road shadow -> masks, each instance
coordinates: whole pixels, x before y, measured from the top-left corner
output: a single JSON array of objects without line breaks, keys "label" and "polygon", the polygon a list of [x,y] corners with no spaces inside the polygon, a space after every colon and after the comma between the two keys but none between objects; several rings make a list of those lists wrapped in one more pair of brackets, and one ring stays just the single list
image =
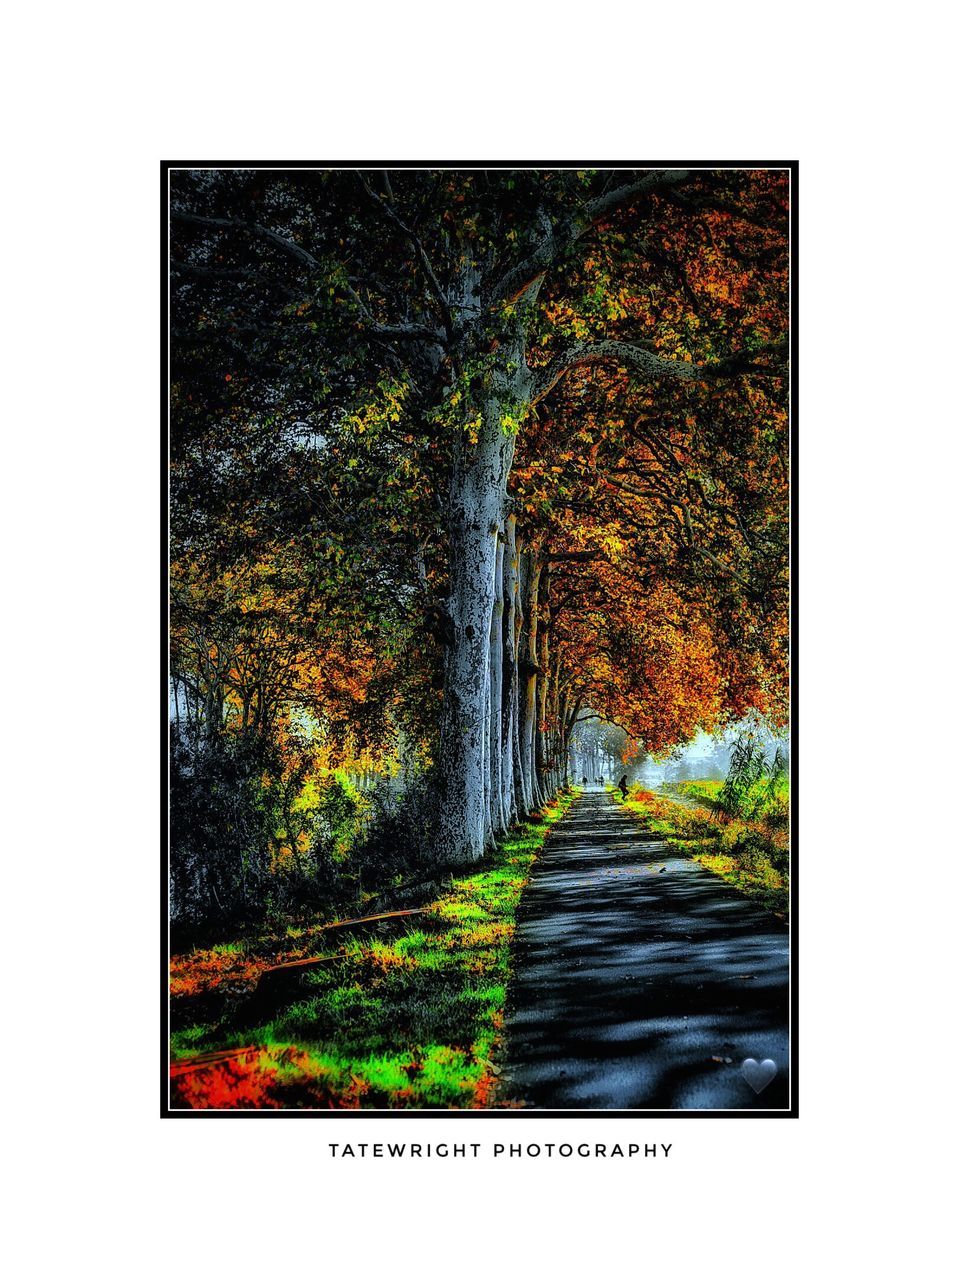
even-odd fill
[{"label": "road shadow", "polygon": [[[505,1096],[535,1108],[788,1109],[788,931],[779,920],[690,859],[671,855],[664,841],[611,802],[605,792],[583,795],[548,839],[523,896],[515,939],[506,1028]],[[741,1075],[741,1064],[746,1057],[774,1059],[779,1069],[775,1079],[757,1096]]]}]

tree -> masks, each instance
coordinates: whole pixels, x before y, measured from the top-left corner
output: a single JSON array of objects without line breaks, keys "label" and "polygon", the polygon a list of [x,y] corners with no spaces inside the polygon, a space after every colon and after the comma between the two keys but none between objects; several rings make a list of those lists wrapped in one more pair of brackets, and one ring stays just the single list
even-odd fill
[{"label": "tree", "polygon": [[[391,172],[178,173],[173,193],[175,396],[179,439],[189,447],[225,419],[299,421],[325,436],[359,431],[365,412],[376,416],[384,444],[377,466],[412,465],[423,489],[403,513],[423,621],[444,644],[433,857],[448,864],[473,862],[511,819],[542,802],[565,772],[571,718],[590,690],[613,694],[593,654],[586,686],[570,680],[557,593],[563,585],[544,524],[509,493],[517,445],[542,416],[576,434],[575,398],[591,402],[598,460],[610,438],[641,413],[647,437],[663,441],[657,419],[694,402],[709,405],[709,418],[695,418],[702,445],[725,423],[734,432],[755,413],[755,397],[781,407],[784,395],[786,218],[784,174],[765,171],[402,171]],[[659,584],[643,638],[661,645],[669,589]],[[656,500],[642,493],[629,508],[638,521]],[[712,539],[696,553],[723,560]],[[616,418],[599,409],[597,395],[616,405]],[[743,620],[729,601],[729,633]],[[692,546],[696,525],[679,514]],[[621,487],[635,475],[614,473]]]}]

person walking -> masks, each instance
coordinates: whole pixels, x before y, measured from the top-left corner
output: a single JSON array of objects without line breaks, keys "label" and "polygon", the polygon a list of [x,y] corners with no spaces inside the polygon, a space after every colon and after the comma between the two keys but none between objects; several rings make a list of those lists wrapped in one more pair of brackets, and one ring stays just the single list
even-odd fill
[{"label": "person walking", "polygon": [[627,784],[628,786],[628,775],[624,774],[619,782],[618,787],[622,795],[623,803],[626,802],[628,795]]}]

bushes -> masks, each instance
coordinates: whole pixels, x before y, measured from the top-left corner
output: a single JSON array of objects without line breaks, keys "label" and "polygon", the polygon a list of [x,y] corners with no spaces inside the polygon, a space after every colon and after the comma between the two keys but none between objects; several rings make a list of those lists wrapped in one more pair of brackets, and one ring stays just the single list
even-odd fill
[{"label": "bushes", "polygon": [[337,771],[325,780],[320,789],[318,802],[315,809],[316,835],[335,863],[343,863],[356,839],[370,806],[369,801],[352,783],[343,771]]},{"label": "bushes", "polygon": [[[779,825],[778,810],[768,809],[761,818],[732,818],[718,809],[681,805],[661,795],[633,790],[627,806],[648,819],[653,829],[664,835],[672,846],[692,857],[748,895],[759,899],[770,909],[783,916],[788,910],[788,785],[785,802],[786,821]],[[690,782],[682,786],[682,794],[694,795],[698,783]],[[777,806],[783,797],[781,790],[776,797]]]},{"label": "bushes", "polygon": [[782,879],[788,872],[788,850],[785,840],[779,841],[757,827],[737,822],[731,822],[722,827],[718,842],[718,846],[751,874],[765,876],[767,867]]},{"label": "bushes", "polygon": [[294,910],[322,903],[341,905],[348,901],[358,906],[374,891],[394,882],[414,868],[423,867],[425,836],[431,822],[432,806],[427,776],[415,777],[404,786],[389,778],[380,778],[371,791],[360,791],[344,771],[339,770],[307,788],[309,803],[302,812],[309,831],[309,854],[306,860],[306,878],[295,884],[286,876],[287,910]]},{"label": "bushes", "polygon": [[278,920],[292,910],[302,911],[336,898],[342,889],[342,863],[362,824],[366,802],[343,775],[312,777],[313,759],[304,746],[288,742],[281,747],[250,736],[223,735],[199,748],[175,738],[171,753],[171,919],[180,930],[215,930]]},{"label": "bushes", "polygon": [[269,874],[268,834],[278,815],[261,780],[266,759],[259,745],[240,738],[217,740],[198,749],[188,747],[184,739],[174,738],[171,754],[171,915],[174,922],[196,925],[208,922],[232,922],[247,916],[261,899]]},{"label": "bushes", "polygon": [[423,866],[425,837],[435,816],[434,791],[429,773],[423,773],[401,786],[385,779],[368,797],[369,808],[364,828],[351,854],[351,859],[357,874],[370,883],[401,875],[413,868]]},{"label": "bushes", "polygon": [[[301,977],[298,990],[285,997],[254,1026],[244,1020],[242,1005],[229,1006],[226,1018],[182,1027],[172,1035],[174,1106],[179,1108],[346,1107],[472,1108],[492,1105],[499,1070],[495,1063],[510,971],[510,945],[520,898],[533,861],[551,825],[565,813],[574,793],[568,792],[546,808],[540,822],[528,822],[503,840],[485,864],[453,878],[411,930],[400,921],[383,936],[354,935],[342,938],[333,960]],[[422,780],[403,791],[375,794],[369,831],[381,834],[349,857],[373,856],[387,830],[396,833],[400,849],[414,850],[419,830],[415,824],[426,790]],[[211,961],[203,956],[204,974],[195,974],[197,955],[178,957],[180,983],[199,986]],[[194,1055],[235,1049],[242,1052],[222,1061],[196,1062]]]},{"label": "bushes", "polygon": [[359,903],[365,890],[382,886],[422,862],[424,835],[432,818],[427,777],[414,778],[404,789],[383,778],[372,792],[359,791],[345,771],[318,770],[311,746],[288,736],[281,746],[251,736],[223,734],[211,742],[201,744],[174,736],[171,754],[171,917],[179,934],[216,935],[227,929],[277,925],[289,917]]},{"label": "bushes", "polygon": [[733,749],[725,782],[717,797],[717,805],[727,816],[754,819],[771,817],[780,827],[788,823],[788,764],[782,749],[778,747],[771,762],[761,746],[749,733],[738,738]]}]

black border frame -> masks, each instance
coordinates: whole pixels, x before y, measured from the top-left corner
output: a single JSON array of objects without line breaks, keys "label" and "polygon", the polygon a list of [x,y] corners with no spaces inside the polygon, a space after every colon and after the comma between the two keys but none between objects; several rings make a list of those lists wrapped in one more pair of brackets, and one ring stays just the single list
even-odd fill
[{"label": "black border frame", "polygon": [[[586,1118],[653,1119],[796,1119],[799,1112],[798,849],[798,460],[798,161],[718,161],[714,160],[596,161],[557,160],[547,161],[407,161],[163,160],[160,165],[161,195],[160,256],[161,304],[160,554],[161,558],[160,641],[161,868],[160,901],[161,962],[160,975],[161,1035],[160,1047],[161,1119],[315,1118],[416,1119],[441,1118],[576,1119]],[[790,1109],[712,1110],[595,1109],[591,1110],[508,1109],[498,1110],[351,1110],[204,1111],[170,1108],[168,976],[169,870],[169,613],[169,531],[168,508],[169,424],[169,171],[182,168],[369,169],[398,168],[461,169],[642,168],[783,169],[790,171],[789,234],[790,260],[790,427],[790,798],[791,816],[789,955],[790,987]]]}]

